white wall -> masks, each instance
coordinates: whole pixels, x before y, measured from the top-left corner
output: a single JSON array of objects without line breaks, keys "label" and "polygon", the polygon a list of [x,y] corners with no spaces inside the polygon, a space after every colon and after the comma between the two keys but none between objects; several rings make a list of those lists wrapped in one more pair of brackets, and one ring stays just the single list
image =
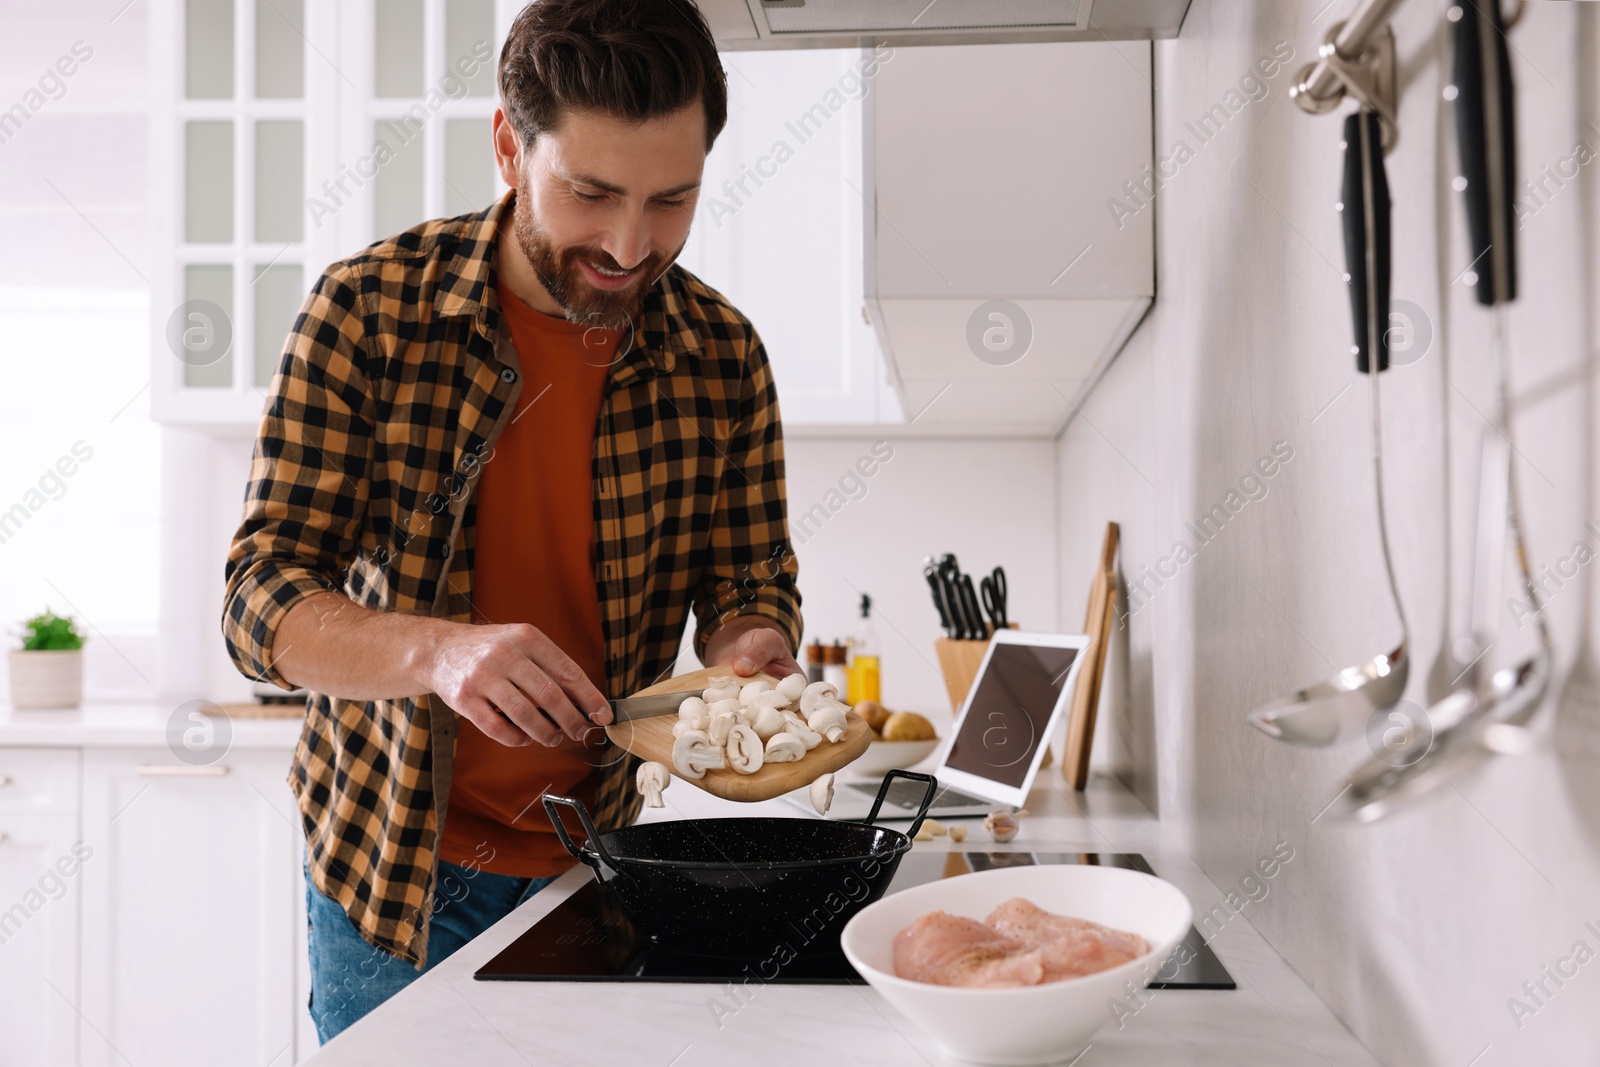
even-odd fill
[{"label": "white wall", "polygon": [[[1105,519],[1123,523],[1122,571],[1131,584],[1189,534],[1183,526],[1222,498],[1278,440],[1295,452],[1251,503],[1129,619],[1125,671],[1109,723],[1125,768],[1148,801],[1185,829],[1193,853],[1217,884],[1234,885],[1276,841],[1289,840],[1303,859],[1253,911],[1253,922],[1386,1064],[1591,1063],[1599,1035],[1600,965],[1591,963],[1536,1002],[1521,989],[1582,940],[1600,950],[1600,856],[1600,790],[1593,758],[1503,757],[1424,803],[1364,829],[1319,816],[1369,749],[1360,741],[1326,750],[1289,749],[1245,726],[1249,708],[1388,648],[1399,632],[1382,577],[1370,476],[1367,381],[1354,374],[1338,215],[1340,116],[1306,116],[1288,100],[1285,86],[1347,4],[1193,1],[1180,39],[1156,43],[1157,158],[1182,137],[1195,152],[1159,196],[1157,307],[1060,441],[1062,603],[1079,602]],[[1445,622],[1445,505],[1454,513],[1454,621],[1462,623],[1477,443],[1493,403],[1488,318],[1454,279],[1467,263],[1462,213],[1438,169],[1442,2],[1402,5],[1396,23],[1403,93],[1400,142],[1387,161],[1395,214],[1394,295],[1420,306],[1434,335],[1431,351],[1382,377],[1392,539],[1417,662],[1407,696],[1419,705]],[[1569,554],[1593,515],[1594,174],[1592,166],[1520,225],[1522,294],[1511,316],[1519,408],[1517,468],[1536,565]],[[1593,54],[1600,36],[1594,4],[1532,3],[1512,36],[1523,176],[1569,156],[1578,140],[1600,150]],[[1185,127],[1283,40],[1297,53],[1262,101],[1248,104],[1204,145]],[[1549,611],[1565,670],[1581,644],[1592,655],[1590,569],[1553,595]],[[1502,667],[1530,652],[1532,629],[1506,612],[1490,660]],[[1577,690],[1539,726],[1594,727],[1600,711]],[[1437,219],[1451,237],[1446,261],[1435,263]],[[1538,1010],[1513,1020],[1510,997]]]},{"label": "white wall", "polygon": [[[888,706],[949,715],[949,705],[932,644],[942,632],[922,571],[923,556],[953,552],[975,581],[998,564],[1006,567],[1010,589],[1009,615],[1027,629],[1054,630],[1057,624],[1055,542],[1056,503],[1054,447],[1048,441],[911,438],[890,438],[878,450],[892,450],[860,490],[849,476],[863,456],[874,459],[875,438],[816,439],[800,434],[785,441],[791,533],[796,542],[807,639],[840,640],[856,631],[860,592],[873,596],[877,635],[883,648],[883,700]],[[827,522],[806,535],[797,519],[818,502],[830,508],[843,499]]]}]

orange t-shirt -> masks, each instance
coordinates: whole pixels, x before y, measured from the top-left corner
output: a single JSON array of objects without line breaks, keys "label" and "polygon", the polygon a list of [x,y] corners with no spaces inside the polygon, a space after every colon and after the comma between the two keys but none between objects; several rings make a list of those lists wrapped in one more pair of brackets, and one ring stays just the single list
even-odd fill
[{"label": "orange t-shirt", "polygon": [[[616,331],[595,330],[538,312],[501,286],[497,292],[524,375],[517,410],[481,470],[475,499],[474,621],[496,624],[527,623],[538,628],[579,665],[597,688],[606,693],[605,644],[595,577],[591,468],[597,419],[617,339]],[[592,808],[595,774],[580,745],[565,737],[554,749],[536,743],[515,749],[494,742],[463,717],[459,720],[453,777],[440,853],[444,860],[523,878],[561,874],[575,863],[559,842],[539,798],[545,792],[577,796]]]}]

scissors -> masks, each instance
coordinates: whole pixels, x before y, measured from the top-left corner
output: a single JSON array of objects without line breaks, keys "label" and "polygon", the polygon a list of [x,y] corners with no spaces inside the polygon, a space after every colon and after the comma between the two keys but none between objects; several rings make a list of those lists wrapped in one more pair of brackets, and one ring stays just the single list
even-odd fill
[{"label": "scissors", "polygon": [[1008,626],[1007,609],[1007,581],[1003,567],[996,566],[990,575],[983,578],[980,583],[981,595],[984,609],[996,630],[1004,629]]}]

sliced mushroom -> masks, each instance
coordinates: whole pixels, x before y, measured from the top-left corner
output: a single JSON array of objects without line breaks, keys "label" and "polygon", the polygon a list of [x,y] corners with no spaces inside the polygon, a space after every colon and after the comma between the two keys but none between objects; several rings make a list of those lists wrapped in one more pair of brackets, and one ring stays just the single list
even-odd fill
[{"label": "sliced mushroom", "polygon": [[846,713],[840,705],[832,704],[819,707],[807,716],[807,722],[811,729],[821,734],[831,742],[838,742],[844,737],[848,723]]},{"label": "sliced mushroom", "polygon": [[702,694],[703,699],[709,704],[726,699],[737,699],[741,686],[730,676],[726,675],[712,676],[708,681],[709,685]]},{"label": "sliced mushroom", "polygon": [[786,725],[786,719],[782,712],[772,707],[761,707],[757,710],[754,721],[750,725],[754,730],[758,737],[765,741],[784,730]]},{"label": "sliced mushroom", "polygon": [[818,777],[810,786],[809,795],[814,808],[820,815],[826,815],[834,795],[835,777],[834,773],[827,773]]},{"label": "sliced mushroom", "polygon": [[726,767],[726,757],[722,748],[712,744],[706,731],[689,731],[679,736],[673,746],[673,766],[678,775],[687,779],[697,780],[703,777],[706,770]]},{"label": "sliced mushroom", "polygon": [[739,721],[736,712],[727,709],[711,712],[708,733],[712,744],[720,747],[725,746],[730,732]]},{"label": "sliced mushroom", "polygon": [[811,729],[804,719],[797,714],[790,712],[783,713],[786,725],[783,730],[801,739],[807,751],[814,749],[820,744],[823,739],[821,734]]},{"label": "sliced mushroom", "polygon": [[752,774],[760,769],[764,761],[764,747],[762,741],[751,727],[741,723],[734,726],[729,735],[726,746],[727,764],[735,771],[742,774]]},{"label": "sliced mushroom", "polygon": [[778,709],[787,708],[793,701],[776,690],[765,690],[748,699],[741,698],[741,703],[750,707],[766,707]]},{"label": "sliced mushroom", "polygon": [[787,732],[779,732],[772,735],[767,739],[764,754],[764,763],[781,763],[798,761],[804,757],[807,750],[801,739]]},{"label": "sliced mushroom", "polygon": [[689,696],[679,704],[678,714],[680,722],[686,722],[692,724],[692,728],[702,730],[706,729],[709,723],[709,713],[707,704],[703,699],[697,696]]},{"label": "sliced mushroom", "polygon": [[707,729],[703,726],[696,726],[696,724],[690,721],[680,719],[673,725],[672,732],[675,737],[680,737],[687,733]]},{"label": "sliced mushroom", "polygon": [[636,774],[636,785],[640,792],[644,794],[644,803],[646,807],[659,808],[664,806],[662,792],[670,785],[671,777],[670,769],[663,764],[654,761],[641,764]]},{"label": "sliced mushroom", "polygon": [[784,696],[786,700],[792,703],[799,701],[808,683],[804,674],[796,673],[787,676],[779,681],[773,689]]},{"label": "sliced mushroom", "polygon": [[739,698],[742,703],[750,703],[759,694],[772,690],[772,683],[762,679],[757,679],[745,683],[740,690]]},{"label": "sliced mushroom", "polygon": [[802,713],[808,716],[820,707],[829,704],[838,704],[838,692],[836,687],[832,682],[819,681],[810,684],[803,690],[800,700],[800,708]]},{"label": "sliced mushroom", "polygon": [[713,716],[723,712],[736,715],[740,712],[742,706],[736,697],[722,699],[711,703],[708,707],[709,713]]}]

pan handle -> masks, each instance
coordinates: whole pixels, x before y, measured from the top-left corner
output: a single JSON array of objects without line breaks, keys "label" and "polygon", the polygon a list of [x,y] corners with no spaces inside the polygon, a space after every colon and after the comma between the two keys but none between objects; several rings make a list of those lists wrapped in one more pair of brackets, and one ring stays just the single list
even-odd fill
[{"label": "pan handle", "polygon": [[[543,799],[544,806],[562,844],[574,858],[593,868],[599,881],[608,881],[607,868],[614,877],[625,873],[607,851],[583,803],[575,798],[547,794]],[[568,807],[575,811],[587,837],[587,843],[594,852],[578,848],[572,840],[557,810],[558,805]]]},{"label": "pan handle", "polygon": [[871,826],[878,816],[882,804],[886,796],[890,781],[897,777],[926,783],[927,789],[919,809],[906,836],[914,837],[922,825],[924,819],[938,791],[938,781],[934,776],[923,773],[897,769],[892,769],[885,776],[864,823]]}]

